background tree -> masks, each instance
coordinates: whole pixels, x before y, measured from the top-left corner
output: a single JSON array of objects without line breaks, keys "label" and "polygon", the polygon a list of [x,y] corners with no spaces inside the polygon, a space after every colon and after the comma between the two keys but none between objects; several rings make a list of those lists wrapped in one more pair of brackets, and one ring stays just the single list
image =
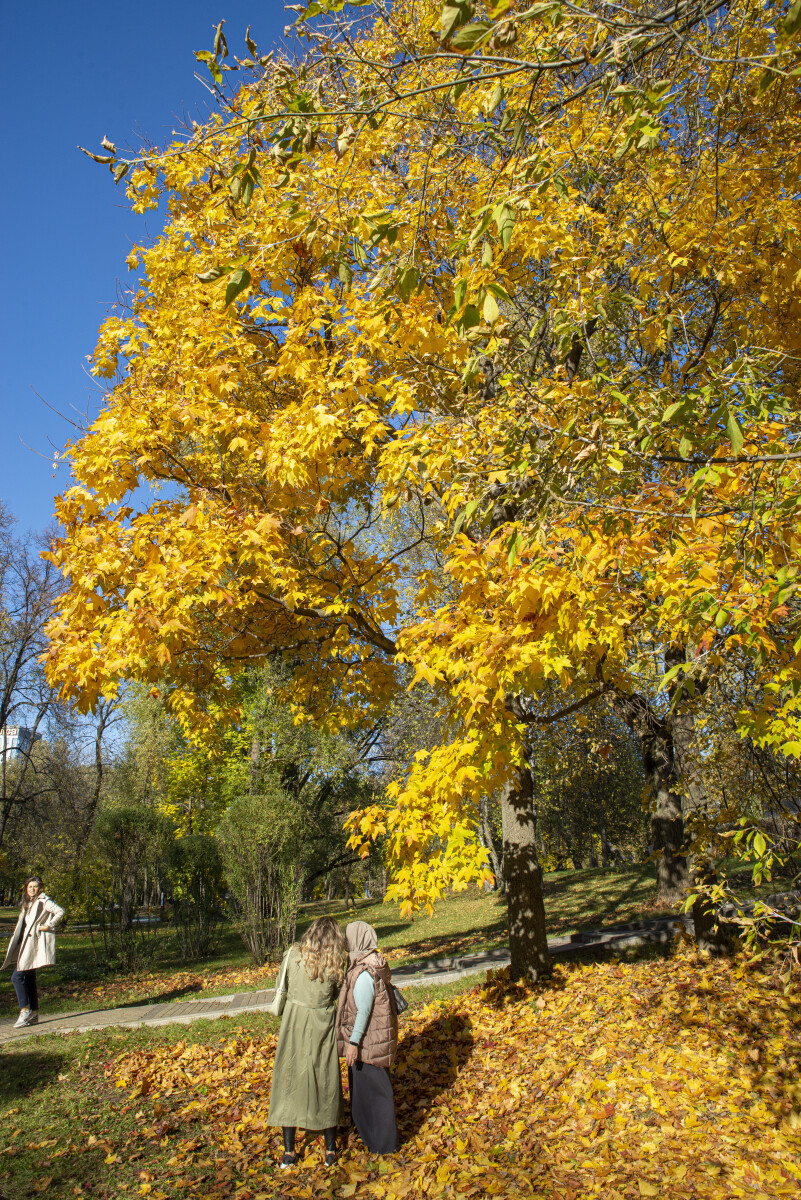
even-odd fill
[{"label": "background tree", "polygon": [[[52,564],[41,560],[42,541],[34,538],[20,539],[13,536],[13,521],[0,509],[0,843],[2,847],[9,825],[27,805],[32,805],[48,791],[48,781],[42,777],[36,743],[47,728],[47,719],[54,711],[55,691],[46,679],[40,661],[47,647],[45,631],[61,581]],[[12,750],[3,732],[15,724],[29,730],[30,738]]]}]

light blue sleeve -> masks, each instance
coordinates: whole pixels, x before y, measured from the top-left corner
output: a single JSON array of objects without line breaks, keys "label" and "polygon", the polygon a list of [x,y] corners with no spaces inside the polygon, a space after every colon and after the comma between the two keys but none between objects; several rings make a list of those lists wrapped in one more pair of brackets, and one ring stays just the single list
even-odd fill
[{"label": "light blue sleeve", "polygon": [[357,1009],[356,1017],[350,1038],[350,1042],[360,1044],[365,1032],[367,1024],[371,1015],[374,1002],[375,990],[373,979],[368,970],[364,970],[358,977],[354,986],[353,994]]}]

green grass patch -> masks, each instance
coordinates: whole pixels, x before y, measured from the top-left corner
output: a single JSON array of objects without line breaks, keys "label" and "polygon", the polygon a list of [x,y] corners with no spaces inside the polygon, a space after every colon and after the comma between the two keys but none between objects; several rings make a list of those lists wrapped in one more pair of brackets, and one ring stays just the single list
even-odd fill
[{"label": "green grass patch", "polygon": [[[272,986],[276,965],[254,968],[235,928],[229,923],[224,927],[217,952],[205,960],[183,962],[175,935],[169,925],[153,934],[154,963],[145,970],[129,975],[106,972],[95,958],[89,936],[83,932],[65,932],[58,939],[58,964],[40,975],[41,1009],[52,1013],[205,998]],[[377,926],[381,946],[394,966],[432,959],[450,959],[507,945],[506,906],[503,897],[473,889],[442,899],[432,916],[401,917],[398,905],[362,898],[346,909],[342,901],[303,904],[298,927],[299,935],[316,916],[328,913],[344,923],[357,917]],[[544,880],[546,919],[550,937],[672,914],[655,904],[655,873],[651,863],[621,870],[614,868],[548,873]],[[9,985],[0,994],[0,1017],[11,1018],[18,1010]],[[18,910],[0,908],[0,937],[10,935]],[[764,884],[761,892],[781,890],[783,883]]]}]

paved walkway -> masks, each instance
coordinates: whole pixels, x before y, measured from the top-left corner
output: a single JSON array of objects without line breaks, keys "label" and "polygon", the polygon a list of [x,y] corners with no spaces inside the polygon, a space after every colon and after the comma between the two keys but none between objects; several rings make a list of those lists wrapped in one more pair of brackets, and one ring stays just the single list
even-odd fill
[{"label": "paved walkway", "polygon": [[[152,1027],[173,1024],[188,1024],[193,1021],[265,1011],[273,998],[273,990],[262,990],[195,1000],[96,1010],[89,1009],[65,1014],[41,1014],[37,1026],[15,1030],[12,1019],[0,1021],[0,1045],[39,1034],[81,1032],[111,1027],[124,1028]],[[610,928],[549,939],[549,950],[557,961],[617,952],[650,944],[668,943],[682,924],[691,931],[691,917],[678,917],[669,919],[645,921]],[[407,988],[452,982],[466,976],[504,967],[510,963],[508,948],[450,958],[444,957],[392,968],[393,981],[401,988]]]}]

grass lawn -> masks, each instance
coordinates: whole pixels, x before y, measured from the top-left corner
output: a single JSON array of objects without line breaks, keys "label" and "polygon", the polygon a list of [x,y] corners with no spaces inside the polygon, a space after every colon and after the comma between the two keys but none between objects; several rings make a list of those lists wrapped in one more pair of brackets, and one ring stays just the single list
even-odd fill
[{"label": "grass lawn", "polygon": [[[215,996],[272,986],[276,965],[254,968],[234,927],[225,925],[217,953],[206,960],[183,963],[169,927],[153,935],[158,952],[152,967],[134,974],[103,974],[95,962],[88,933],[65,933],[58,938],[58,965],[40,976],[40,1005],[50,1013],[73,1011],[81,1007],[101,1008]],[[497,895],[472,889],[440,901],[432,916],[418,915],[413,919],[401,919],[398,905],[360,899],[347,911],[341,901],[311,903],[301,906],[299,933],[319,914],[331,914],[343,923],[357,916],[376,926],[381,946],[394,966],[432,958],[447,958],[506,945],[506,902]],[[547,925],[550,936],[671,914],[655,905],[655,868],[649,864],[625,869],[591,869],[546,874],[544,884]],[[18,1009],[9,983],[0,994],[0,1017],[11,1017]],[[9,936],[16,920],[17,909],[0,909],[0,940]]]},{"label": "grass lawn", "polygon": [[318,1138],[304,1139],[299,1170],[278,1171],[280,1133],[266,1124],[277,1021],[263,1013],[156,1029],[45,1037],[11,1045],[0,1052],[0,1199],[5,1200],[143,1197],[155,1200],[382,1200],[386,1197],[535,1197],[539,1200],[642,1200],[726,1200],[732,1196],[795,1200],[801,1180],[801,1100],[796,1071],[801,1042],[801,1005],[797,996],[785,997],[772,969],[740,960],[705,963],[688,950],[633,963],[559,966],[552,981],[531,991],[472,979],[411,994],[412,1005],[401,1021],[401,1047],[393,1075],[402,1147],[399,1155],[373,1159],[351,1131],[336,1168],[325,1171]]}]

